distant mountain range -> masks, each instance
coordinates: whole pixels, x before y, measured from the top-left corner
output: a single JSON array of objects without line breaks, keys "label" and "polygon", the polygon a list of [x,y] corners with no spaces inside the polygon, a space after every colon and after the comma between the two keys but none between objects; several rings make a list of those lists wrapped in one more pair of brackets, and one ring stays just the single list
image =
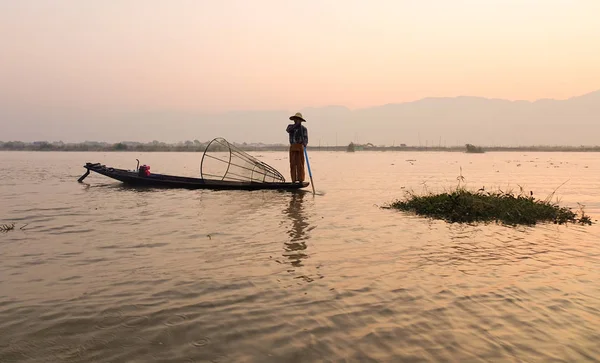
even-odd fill
[{"label": "distant mountain range", "polygon": [[299,110],[239,111],[213,115],[173,111],[134,113],[99,111],[93,114],[59,113],[32,115],[0,110],[0,125],[3,130],[0,140],[7,141],[11,140],[32,141],[39,140],[58,141],[100,140],[114,143],[125,140],[142,141],[159,140],[169,142],[193,140],[207,141],[215,137],[223,137],[233,142],[278,144],[287,142],[286,126],[289,122],[288,116],[298,111],[302,112],[307,120],[310,145],[346,145],[351,142],[376,145],[455,146],[468,143],[489,146],[560,145],[600,145],[600,90],[585,95],[563,100],[513,101],[475,97],[427,98],[417,101],[353,110],[340,106],[332,106]]},{"label": "distant mountain range", "polygon": [[403,143],[411,145],[446,146],[463,145],[467,143],[492,146],[547,145],[600,145],[600,90],[586,95],[565,100],[512,101],[474,97],[438,98],[428,98],[413,102],[386,105],[353,111],[340,107],[333,107],[303,110],[309,120],[319,120],[310,124],[312,133],[331,142],[335,137],[334,133],[338,132],[338,142],[355,141],[389,145]]}]

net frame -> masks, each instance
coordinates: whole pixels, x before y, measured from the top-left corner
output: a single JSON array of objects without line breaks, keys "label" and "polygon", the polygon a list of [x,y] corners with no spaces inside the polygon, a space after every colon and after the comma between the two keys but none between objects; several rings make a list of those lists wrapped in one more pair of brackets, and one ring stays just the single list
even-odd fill
[{"label": "net frame", "polygon": [[[215,180],[241,182],[266,183],[285,183],[285,178],[281,173],[271,166],[259,160],[240,149],[223,138],[214,138],[206,147],[202,157],[200,168],[201,178],[207,180]],[[226,163],[227,167],[224,173],[214,174],[205,171],[205,157],[222,163]],[[217,149],[217,153],[221,149],[226,152],[225,160],[211,154],[210,147],[214,145]],[[249,173],[249,175],[239,174],[244,172]]]}]

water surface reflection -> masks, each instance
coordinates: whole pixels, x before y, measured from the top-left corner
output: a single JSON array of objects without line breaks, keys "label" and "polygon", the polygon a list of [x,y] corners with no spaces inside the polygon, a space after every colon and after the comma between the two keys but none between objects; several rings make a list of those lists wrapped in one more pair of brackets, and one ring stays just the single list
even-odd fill
[{"label": "water surface reflection", "polygon": [[306,241],[310,238],[307,232],[309,224],[304,213],[304,200],[306,193],[302,192],[297,193],[292,193],[288,206],[284,212],[291,220],[291,225],[288,231],[289,240],[284,243],[284,251],[283,256],[289,259],[292,266],[297,267],[302,266],[302,261],[308,257],[306,252],[307,246]]}]

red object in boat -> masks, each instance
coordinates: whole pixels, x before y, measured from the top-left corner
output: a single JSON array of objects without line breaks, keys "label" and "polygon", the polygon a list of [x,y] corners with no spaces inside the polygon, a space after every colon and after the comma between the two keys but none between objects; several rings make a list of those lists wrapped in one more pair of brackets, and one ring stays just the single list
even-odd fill
[{"label": "red object in boat", "polygon": [[150,166],[145,165],[141,165],[139,169],[139,175],[142,176],[150,176]]}]

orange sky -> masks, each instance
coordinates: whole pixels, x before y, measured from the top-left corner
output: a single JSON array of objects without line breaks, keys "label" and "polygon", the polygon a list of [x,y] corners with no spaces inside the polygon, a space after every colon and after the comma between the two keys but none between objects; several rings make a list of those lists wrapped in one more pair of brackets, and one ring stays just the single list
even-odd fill
[{"label": "orange sky", "polygon": [[600,0],[594,0],[352,0],[348,1],[320,0],[293,1],[273,0],[183,0],[170,2],[154,0],[87,1],[81,0],[5,0],[0,3],[0,106],[31,110],[52,108],[90,111],[96,109],[137,110],[170,109],[215,112],[244,109],[297,109],[311,106],[340,105],[357,108],[414,100],[425,97],[466,95],[512,99],[566,98],[600,89]]}]

